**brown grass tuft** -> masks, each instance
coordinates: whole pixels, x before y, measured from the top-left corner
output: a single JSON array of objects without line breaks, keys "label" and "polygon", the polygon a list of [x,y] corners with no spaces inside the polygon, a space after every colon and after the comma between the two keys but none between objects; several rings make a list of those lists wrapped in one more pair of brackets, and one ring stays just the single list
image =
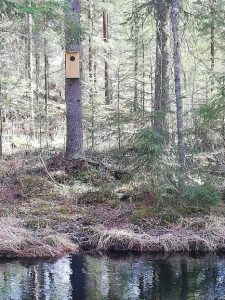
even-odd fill
[{"label": "brown grass tuft", "polygon": [[3,257],[50,257],[57,257],[67,253],[73,253],[77,251],[78,247],[70,241],[66,235],[62,235],[58,236],[50,234],[46,231],[40,232],[35,232],[25,229],[20,221],[16,219],[9,218],[5,218],[0,220],[0,256]]},{"label": "brown grass tuft", "polygon": [[161,228],[149,230],[148,232],[142,233],[136,233],[130,229],[108,229],[102,226],[94,228],[95,236],[95,240],[91,239],[88,247],[86,242],[85,248],[94,248],[99,251],[130,251],[154,253],[161,252],[167,253],[190,252],[205,252],[203,253],[212,252],[225,251],[225,219],[221,217],[210,216],[202,218],[192,218],[182,219],[180,223],[172,226],[171,228]]}]

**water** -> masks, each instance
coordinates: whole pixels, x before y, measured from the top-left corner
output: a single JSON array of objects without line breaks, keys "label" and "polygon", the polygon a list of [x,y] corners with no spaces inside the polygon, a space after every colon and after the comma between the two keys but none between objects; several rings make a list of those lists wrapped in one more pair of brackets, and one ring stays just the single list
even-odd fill
[{"label": "water", "polygon": [[77,300],[81,300],[85,299],[90,300],[128,300],[147,299],[151,300],[164,299],[169,300],[184,299],[211,300],[216,299],[220,300],[225,299],[225,260],[215,257],[208,257],[197,259],[183,257],[165,258],[155,259],[147,257],[138,257],[114,259],[105,257],[96,257],[76,255],[76,256],[63,258],[56,261],[41,262],[21,261],[0,261],[0,300],[67,300],[72,299]]}]

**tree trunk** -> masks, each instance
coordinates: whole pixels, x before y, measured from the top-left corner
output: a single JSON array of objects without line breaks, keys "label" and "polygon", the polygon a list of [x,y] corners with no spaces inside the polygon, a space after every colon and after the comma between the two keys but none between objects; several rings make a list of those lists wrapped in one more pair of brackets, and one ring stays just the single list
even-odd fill
[{"label": "tree trunk", "polygon": [[49,93],[49,62],[47,50],[47,41],[45,37],[44,40],[44,75],[45,93],[45,97],[44,95],[45,103],[45,133],[46,143],[46,147],[48,147],[48,140],[49,136],[48,127],[48,111]]},{"label": "tree trunk", "polygon": [[137,4],[136,0],[135,0],[133,4],[134,23],[133,34],[134,52],[134,95],[133,108],[134,112],[137,112],[138,108],[138,71],[139,63],[138,59],[139,45],[139,37],[138,32],[139,34],[138,21],[137,8]]},{"label": "tree trunk", "polygon": [[[2,157],[3,153],[3,121],[2,112],[2,108],[0,105],[0,157]],[[2,102],[2,97],[1,84],[0,85],[0,99]]]},{"label": "tree trunk", "polygon": [[118,130],[118,148],[120,151],[121,147],[121,124],[120,107],[120,70],[118,67],[117,82],[117,108],[118,118],[117,122]]},{"label": "tree trunk", "polygon": [[[109,56],[108,49],[106,49],[105,52],[105,58],[104,69],[105,75],[104,73],[105,79],[105,101],[106,105],[110,104],[111,101],[110,96],[110,89],[109,72],[109,66],[108,62]],[[108,14],[104,9],[103,14],[103,39],[105,43],[108,43],[109,35],[109,18]]]},{"label": "tree trunk", "polygon": [[93,4],[91,0],[89,3],[89,15],[88,13],[89,22],[91,29],[91,31],[89,35],[89,59],[88,63],[89,69],[89,99],[91,106],[91,145],[92,151],[94,150],[95,138],[94,134],[95,118],[94,96],[93,87],[93,43],[93,38],[92,40],[93,34],[93,10]]},{"label": "tree trunk", "polygon": [[[154,77],[153,79],[154,75],[154,70],[151,58],[150,59],[150,72],[149,76],[150,82],[150,100],[151,112],[154,112]],[[151,125],[153,129],[154,127],[154,120],[152,117],[151,121]]]},{"label": "tree trunk", "polygon": [[144,22],[142,22],[142,115],[144,120],[145,112],[145,48],[144,31]]},{"label": "tree trunk", "polygon": [[29,92],[30,110],[30,134],[32,137],[35,133],[35,128],[34,109],[34,95],[33,76],[33,32],[32,17],[29,13],[28,18],[28,37],[27,44],[28,50],[27,48],[28,54],[28,66],[27,64],[28,70],[28,74],[29,88]]},{"label": "tree trunk", "polygon": [[[82,72],[82,66],[80,62],[80,74],[81,78],[75,79],[66,79],[65,88],[66,105],[67,127],[67,132],[66,151],[67,155],[74,156],[78,156],[82,154],[83,146],[83,137],[82,114],[81,84]],[[80,54],[80,59],[82,58],[81,47],[81,38],[79,34],[72,39],[67,30],[66,31],[67,51],[78,51]],[[71,12],[68,12],[69,15],[68,18],[71,18],[71,13],[77,28],[80,27],[80,13],[81,9],[79,0],[70,0]]]},{"label": "tree trunk", "polygon": [[168,19],[169,13],[169,3],[165,0],[157,1],[156,6],[156,51],[156,58],[155,81],[155,88],[154,111],[154,120],[153,124],[154,129],[160,132],[163,132],[167,130],[166,117],[166,113],[168,109],[169,91],[169,87],[168,64],[169,64],[167,43],[168,39],[167,34]]},{"label": "tree trunk", "polygon": [[185,169],[185,149],[184,145],[183,122],[183,103],[181,91],[181,68],[180,49],[179,30],[178,30],[180,2],[180,0],[173,0],[172,15],[172,21],[173,39],[173,43],[174,51],[173,55],[174,65],[175,90],[176,99],[177,117],[177,126],[178,148],[179,160],[181,171],[183,173]]},{"label": "tree trunk", "polygon": [[[41,152],[42,148],[42,126],[41,113],[41,109],[39,101],[40,85],[41,81],[40,80],[40,47],[39,36],[37,36],[35,46],[36,47],[35,51],[35,55],[36,71],[36,88],[35,93],[36,99],[36,103],[38,110],[38,114],[39,132],[39,149]],[[36,132],[37,137],[38,139],[38,132]]]},{"label": "tree trunk", "polygon": [[215,58],[215,0],[211,0],[211,40],[210,44],[211,52],[211,92],[213,92],[214,86],[214,80],[213,75],[214,77]]},{"label": "tree trunk", "polygon": [[36,46],[35,56],[36,68],[36,89],[35,93],[36,95],[36,99],[37,105],[39,104],[39,100],[40,84],[40,56],[39,41],[39,37],[37,37]]}]

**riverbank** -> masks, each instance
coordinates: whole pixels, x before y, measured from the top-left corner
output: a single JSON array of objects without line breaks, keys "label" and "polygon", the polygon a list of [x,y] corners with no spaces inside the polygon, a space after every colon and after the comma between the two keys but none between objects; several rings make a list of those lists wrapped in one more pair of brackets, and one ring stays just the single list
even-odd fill
[{"label": "riverbank", "polygon": [[120,228],[120,224],[114,227],[109,228],[103,225],[95,225],[83,226],[71,225],[67,229],[62,227],[61,230],[46,229],[32,230],[25,227],[21,220],[8,218],[1,219],[0,224],[1,229],[0,236],[0,257],[42,257],[46,258],[57,257],[70,253],[76,253],[85,251],[92,252],[133,252],[142,254],[146,253],[151,254],[163,253],[164,254],[187,253],[194,253],[198,254],[209,253],[223,253],[225,250],[225,219],[213,216],[202,218],[189,218],[181,220],[176,224],[171,224],[166,227],[149,228],[144,231],[131,226]]},{"label": "riverbank", "polygon": [[140,253],[198,253],[225,252],[225,227],[224,206],[222,202],[214,208],[207,210],[196,206],[184,204],[178,206],[172,203],[162,206],[155,205],[154,194],[143,188],[130,189],[134,179],[121,179],[125,172],[105,163],[100,164],[95,161],[76,160],[70,159],[66,161],[63,156],[56,156],[48,159],[36,155],[36,157],[11,159],[7,158],[1,161],[0,180],[0,257],[58,257],[68,253],[75,253],[83,251],[101,252],[120,251],[130,251]]},{"label": "riverbank", "polygon": [[139,231],[129,228],[130,227],[121,229],[117,228],[111,228],[109,229],[102,226],[95,228],[86,243],[81,243],[81,248],[98,251],[102,251],[106,252],[111,251],[133,251],[139,253],[147,253],[151,254],[160,253],[210,253],[208,252],[221,253],[225,251],[225,219],[214,216],[209,217],[201,218],[186,218],[177,223],[168,226],[151,229],[151,226],[148,230],[137,232]]}]

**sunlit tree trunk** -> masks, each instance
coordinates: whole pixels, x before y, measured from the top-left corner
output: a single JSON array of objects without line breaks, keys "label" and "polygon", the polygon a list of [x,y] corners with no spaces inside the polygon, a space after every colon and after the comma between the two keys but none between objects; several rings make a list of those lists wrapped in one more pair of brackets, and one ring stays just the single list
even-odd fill
[{"label": "sunlit tree trunk", "polygon": [[180,51],[179,26],[179,18],[180,0],[173,0],[172,3],[173,4],[172,11],[172,19],[173,41],[173,52],[174,68],[175,90],[176,99],[177,119],[177,127],[178,147],[179,161],[182,173],[185,169],[185,149],[184,145],[183,122],[183,103],[181,91],[181,66]]},{"label": "sunlit tree trunk", "polygon": [[[80,78],[76,79],[66,79],[65,93],[66,101],[67,130],[66,151],[67,154],[73,156],[78,156],[82,153],[83,147],[83,137],[82,114],[82,102],[81,87],[82,69],[80,66]],[[78,51],[80,54],[80,59],[82,59],[81,46],[81,38],[80,34],[74,37],[69,36],[68,30],[66,30],[66,44],[67,51]],[[67,13],[69,18],[73,17],[76,27],[80,28],[80,15],[81,9],[79,0],[70,0],[70,5],[71,11]]]}]

